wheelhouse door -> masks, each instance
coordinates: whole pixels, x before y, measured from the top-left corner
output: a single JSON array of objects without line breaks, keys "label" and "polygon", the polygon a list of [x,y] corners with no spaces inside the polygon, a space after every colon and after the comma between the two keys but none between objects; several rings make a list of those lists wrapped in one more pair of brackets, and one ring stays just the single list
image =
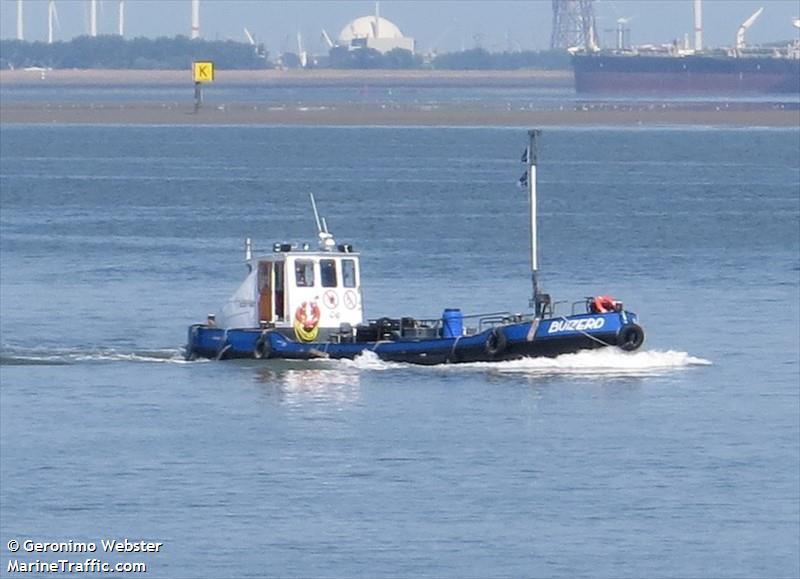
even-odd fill
[{"label": "wheelhouse door", "polygon": [[272,322],[273,318],[272,299],[272,262],[259,262],[258,282],[259,294],[258,306],[259,322],[263,324]]},{"label": "wheelhouse door", "polygon": [[275,298],[274,301],[274,312],[277,321],[285,321],[285,273],[285,263],[282,261],[278,261],[273,263],[274,275],[274,283],[273,285]]}]

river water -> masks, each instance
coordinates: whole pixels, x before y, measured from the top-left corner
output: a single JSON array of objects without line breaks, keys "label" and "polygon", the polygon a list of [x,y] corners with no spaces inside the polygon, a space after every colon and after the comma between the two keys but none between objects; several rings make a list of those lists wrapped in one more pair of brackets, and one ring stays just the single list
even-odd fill
[{"label": "river water", "polygon": [[543,286],[559,301],[609,292],[639,314],[648,339],[640,352],[602,351],[544,360],[422,368],[363,357],[353,362],[183,362],[181,351],[187,326],[214,312],[244,277],[243,237],[266,249],[275,241],[314,241],[315,227],[307,196],[312,191],[335,236],[361,250],[366,315],[436,317],[448,306],[471,312],[525,309],[530,292],[526,198],[514,184],[522,172],[523,129],[98,126],[3,125],[0,176],[0,314],[0,563],[5,575],[9,561],[84,560],[84,553],[8,552],[10,540],[99,542],[111,538],[164,542],[159,553],[96,556],[103,560],[142,561],[153,577],[331,576],[797,577],[800,573],[800,337],[800,130],[720,128],[547,129],[540,142],[540,243]]}]

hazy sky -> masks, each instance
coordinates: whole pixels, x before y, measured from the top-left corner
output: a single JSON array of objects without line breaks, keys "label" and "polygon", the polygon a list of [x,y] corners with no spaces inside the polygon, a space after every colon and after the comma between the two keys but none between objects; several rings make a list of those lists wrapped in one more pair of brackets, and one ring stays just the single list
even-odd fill
[{"label": "hazy sky", "polygon": [[[380,3],[380,15],[396,23],[406,36],[415,37],[419,51],[451,51],[479,46],[492,50],[548,48],[550,39],[552,15],[551,0],[488,1],[422,0],[385,0]],[[296,48],[296,33],[301,32],[307,49],[317,53],[325,51],[320,35],[323,27],[334,39],[350,19],[374,13],[375,2],[350,0],[246,1],[201,0],[201,36],[210,39],[246,39],[243,30],[246,26],[272,54]],[[703,0],[704,36],[706,46],[732,45],[739,24],[762,5],[766,10],[748,33],[748,42],[757,43],[797,38],[798,30],[791,26],[791,20],[800,16],[800,0]],[[605,30],[614,28],[617,17],[629,17],[632,43],[668,43],[692,31],[692,0],[595,0],[595,12],[602,40]],[[126,36],[171,36],[190,33],[190,0],[125,0]],[[89,3],[85,0],[56,0],[60,25],[56,38],[67,39],[87,32]],[[45,40],[47,32],[47,2],[43,0],[24,0],[25,40]],[[16,0],[0,0],[0,33],[4,39],[16,36]],[[117,0],[99,1],[99,33],[114,33],[117,25]]]}]

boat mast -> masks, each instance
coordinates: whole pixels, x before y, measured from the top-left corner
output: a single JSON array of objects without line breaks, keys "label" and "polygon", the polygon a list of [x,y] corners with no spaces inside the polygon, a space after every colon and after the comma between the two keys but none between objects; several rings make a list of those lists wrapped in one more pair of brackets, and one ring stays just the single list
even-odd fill
[{"label": "boat mast", "polygon": [[310,198],[318,230],[319,244],[320,250],[327,251],[331,251],[336,245],[332,234],[330,234],[324,217],[320,219],[313,193],[309,193]]},{"label": "boat mast", "polygon": [[535,317],[542,318],[550,304],[550,296],[541,292],[538,277],[538,243],[537,220],[537,139],[542,131],[538,129],[528,130],[529,144],[527,152],[529,196],[530,216],[531,254],[532,287],[533,293],[530,305],[534,308]]}]

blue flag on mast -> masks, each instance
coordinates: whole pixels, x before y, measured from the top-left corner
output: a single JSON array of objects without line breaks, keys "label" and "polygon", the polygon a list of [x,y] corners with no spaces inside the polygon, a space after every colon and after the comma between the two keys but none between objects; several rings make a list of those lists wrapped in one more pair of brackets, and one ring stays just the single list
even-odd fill
[{"label": "blue flag on mast", "polygon": [[[519,178],[517,183],[518,187],[526,187],[528,184],[528,170],[526,169],[525,173]],[[529,147],[526,147],[524,151],[520,160],[523,163],[527,163],[529,159]]]}]

